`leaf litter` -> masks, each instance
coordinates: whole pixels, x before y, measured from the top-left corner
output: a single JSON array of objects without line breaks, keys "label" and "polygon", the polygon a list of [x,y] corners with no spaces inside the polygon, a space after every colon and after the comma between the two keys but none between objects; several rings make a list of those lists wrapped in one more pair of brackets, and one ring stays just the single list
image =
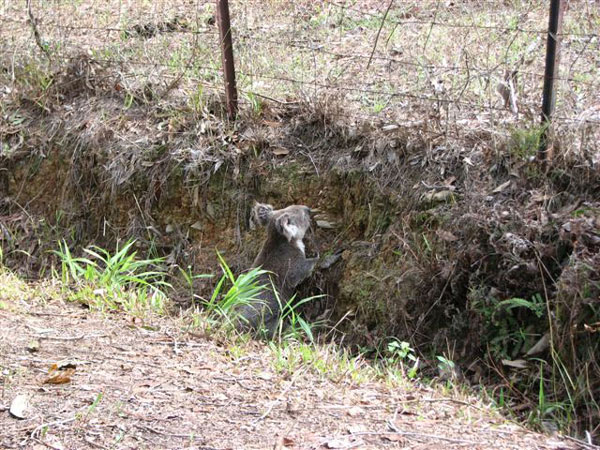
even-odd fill
[{"label": "leaf litter", "polygon": [[[433,388],[410,383],[400,386],[372,381],[357,383],[349,376],[332,380],[302,368],[291,374],[274,370],[272,353],[262,343],[250,342],[243,357],[233,357],[226,344],[214,342],[181,331],[181,322],[170,318],[154,318],[149,328],[134,327],[127,315],[82,314],[79,307],[58,300],[45,305],[33,304],[15,311],[0,310],[0,351],[4,373],[3,402],[14,397],[9,413],[0,413],[0,448],[160,448],[249,449],[406,448],[458,448],[543,449],[576,448],[570,441],[534,433],[506,420],[473,396],[466,401],[440,397]],[[54,328],[56,339],[48,340],[32,355],[27,344],[37,335],[23,323]],[[58,338],[72,335],[74,328],[83,338],[76,341]]]}]

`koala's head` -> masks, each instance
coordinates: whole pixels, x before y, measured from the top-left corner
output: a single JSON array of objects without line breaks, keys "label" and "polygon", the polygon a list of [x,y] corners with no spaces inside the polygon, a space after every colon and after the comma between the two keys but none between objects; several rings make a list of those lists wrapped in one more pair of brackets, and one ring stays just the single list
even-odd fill
[{"label": "koala's head", "polygon": [[274,210],[272,206],[267,204],[256,203],[252,211],[250,219],[250,227],[254,228],[258,226],[267,226],[272,222],[275,230],[290,242],[295,241],[301,241],[304,237],[311,224],[311,209],[303,205],[294,205],[278,210]]},{"label": "koala's head", "polygon": [[274,211],[272,220],[274,221],[275,229],[290,242],[295,241],[301,241],[310,227],[311,223],[311,211],[309,207],[302,205],[293,205],[280,210]]}]

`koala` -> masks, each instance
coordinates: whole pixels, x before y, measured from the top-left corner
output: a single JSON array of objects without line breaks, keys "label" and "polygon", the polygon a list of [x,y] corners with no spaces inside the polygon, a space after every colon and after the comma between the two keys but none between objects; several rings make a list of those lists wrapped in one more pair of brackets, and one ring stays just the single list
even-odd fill
[{"label": "koala", "polygon": [[250,227],[254,228],[258,226],[266,227],[267,235],[260,251],[252,264],[252,268],[260,267],[268,273],[262,275],[258,283],[267,287],[261,294],[261,298],[250,304],[244,305],[239,309],[241,327],[247,329],[257,329],[262,326],[266,329],[269,336],[274,336],[280,314],[280,307],[291,299],[297,286],[311,275],[319,258],[306,258],[303,239],[311,224],[311,211],[309,207],[302,205],[294,205],[275,211],[271,205],[258,203],[253,208],[250,220]]}]

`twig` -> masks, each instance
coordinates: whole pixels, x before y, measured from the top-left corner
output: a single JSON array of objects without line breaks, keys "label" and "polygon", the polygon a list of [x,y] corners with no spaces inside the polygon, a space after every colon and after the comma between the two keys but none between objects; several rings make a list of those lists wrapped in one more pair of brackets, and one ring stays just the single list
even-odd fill
[{"label": "twig", "polygon": [[30,434],[31,438],[34,439],[38,439],[38,435],[42,429],[47,428],[58,425],[61,425],[72,422],[76,420],[76,417],[71,417],[67,419],[59,420],[52,422],[44,423],[35,428]]},{"label": "twig", "polygon": [[86,336],[85,335],[75,336],[67,336],[63,337],[59,336],[52,336],[38,335],[37,337],[41,339],[49,340],[68,341],[77,341],[82,339]]},{"label": "twig", "polygon": [[284,101],[271,97],[251,91],[245,90],[241,90],[242,92],[251,94],[264,99],[269,100],[282,105],[296,105],[300,103],[299,101]]},{"label": "twig", "polygon": [[566,435],[562,437],[570,441],[572,441],[576,443],[582,447],[588,450],[596,450],[600,449],[600,446],[593,444],[587,442],[567,435]]},{"label": "twig", "polygon": [[[201,434],[197,434],[193,432],[188,433],[190,434],[174,433],[170,433],[155,429],[148,426],[135,424],[137,425],[133,425],[140,429],[152,432],[153,433],[164,436],[180,438],[192,440],[204,440],[205,436]],[[201,450],[224,450],[226,449],[207,446],[195,447]]]},{"label": "twig", "polygon": [[184,342],[166,341],[147,341],[148,344],[155,345],[160,345],[175,346],[179,348],[183,348],[187,347],[194,348],[205,348],[211,345],[207,343],[199,343],[183,341]]},{"label": "twig", "polygon": [[466,406],[471,407],[478,410],[482,410],[483,409],[468,402],[449,398],[424,398],[422,399],[417,399],[402,401],[402,404],[413,403],[427,403],[446,402],[453,403]]},{"label": "twig", "polygon": [[238,379],[234,377],[228,378],[216,376],[211,379],[227,382],[234,382],[244,389],[252,391],[258,391],[262,390],[260,388],[250,387],[245,385]]},{"label": "twig", "polygon": [[320,176],[319,171],[312,157],[309,152],[305,152],[301,150],[299,150],[299,153],[309,158],[315,170],[318,179]]},{"label": "twig", "polygon": [[[431,440],[431,439],[444,441],[452,443],[460,444],[481,445],[481,442],[467,440],[448,438],[444,436],[429,434],[406,431],[400,430],[393,422],[388,420],[387,423],[391,430],[394,430],[391,432],[374,432],[371,434],[379,434],[383,435],[388,434],[399,434],[405,436],[411,436],[419,438],[427,439]],[[353,434],[357,435],[363,434],[359,432]]]},{"label": "twig", "polygon": [[437,300],[432,304],[424,315],[420,317],[414,330],[411,335],[411,339],[413,339],[422,324],[433,309],[439,304],[443,297],[449,284],[456,269],[456,264],[452,267],[452,271],[445,284]]},{"label": "twig", "polygon": [[276,400],[272,402],[268,409],[259,417],[252,422],[252,425],[254,425],[267,417],[270,413],[276,404],[280,402],[285,395],[293,386],[296,380],[305,370],[301,370],[296,372],[290,383],[283,391]]},{"label": "twig", "polygon": [[60,313],[42,312],[38,312],[34,311],[32,312],[28,312],[29,315],[40,316],[59,317],[80,318],[87,316],[84,314],[69,314],[71,313],[65,314]]},{"label": "twig", "polygon": [[436,25],[436,21],[441,1],[437,1],[436,8],[434,14],[433,20],[431,21],[429,29],[426,40],[423,47],[423,53],[425,53],[432,31],[434,25]]},{"label": "twig", "polygon": [[366,68],[368,69],[369,68],[374,54],[377,46],[380,35],[381,32],[388,14],[390,10],[394,0],[390,0],[390,2],[385,12],[378,30],[372,50],[369,58],[368,63]]},{"label": "twig", "polygon": [[51,61],[51,57],[49,52],[46,46],[42,42],[41,36],[37,27],[37,19],[34,17],[32,9],[31,0],[27,0],[26,7],[27,5],[27,12],[29,20],[34,36],[35,41],[37,45],[47,58],[49,63]]},{"label": "twig", "polygon": [[86,436],[84,439],[87,443],[93,447],[102,449],[106,449],[108,448],[91,440],[92,439]]}]

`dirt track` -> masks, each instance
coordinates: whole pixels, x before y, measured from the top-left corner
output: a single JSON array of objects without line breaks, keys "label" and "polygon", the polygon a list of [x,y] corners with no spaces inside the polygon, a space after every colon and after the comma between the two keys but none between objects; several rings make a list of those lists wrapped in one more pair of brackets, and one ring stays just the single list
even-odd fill
[{"label": "dirt track", "polygon": [[[444,398],[436,390],[407,384],[406,389],[373,382],[353,383],[350,376],[341,376],[337,382],[303,368],[291,374],[274,370],[272,353],[261,344],[252,343],[242,349],[224,346],[179,332],[174,321],[159,318],[152,323],[136,322],[122,315],[103,316],[58,301],[32,306],[22,301],[0,311],[0,348],[3,384],[0,406],[0,448],[48,448],[61,449],[106,448],[234,449],[249,448],[486,448],[543,449],[576,448],[571,442],[536,434],[508,422],[478,402]],[[51,364],[69,362],[76,368],[69,383],[55,385],[46,383]],[[8,412],[12,399],[18,394],[28,395],[30,404],[26,419],[18,420]]]}]

